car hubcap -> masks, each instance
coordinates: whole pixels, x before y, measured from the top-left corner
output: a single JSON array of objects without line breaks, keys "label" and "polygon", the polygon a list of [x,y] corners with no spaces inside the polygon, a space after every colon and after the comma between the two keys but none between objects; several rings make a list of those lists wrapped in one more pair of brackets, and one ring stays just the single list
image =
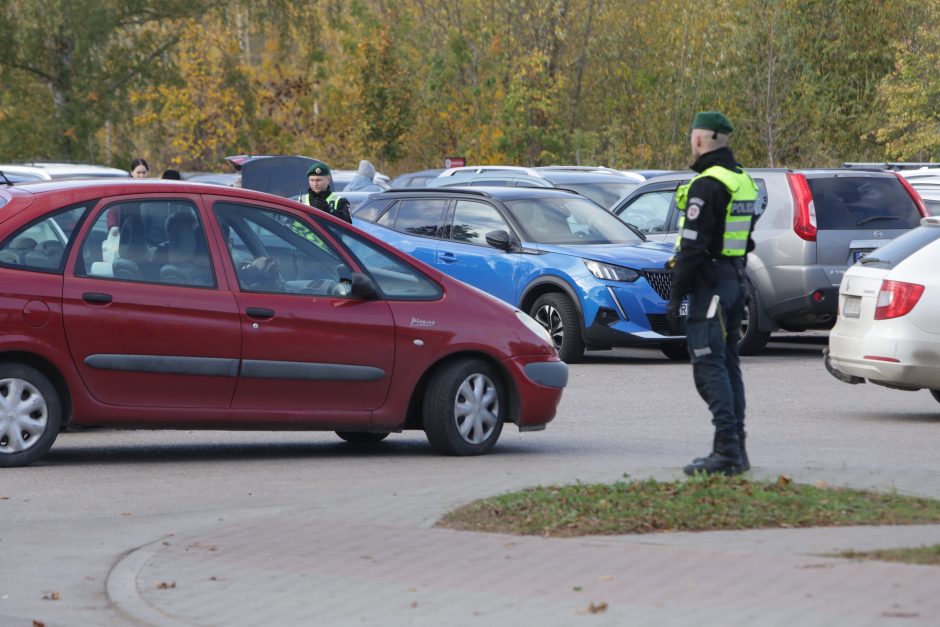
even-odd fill
[{"label": "car hubcap", "polygon": [[20,379],[2,379],[0,383],[0,453],[10,454],[20,452],[28,449],[38,442],[47,425],[48,411],[46,402],[37,388],[28,382]]},{"label": "car hubcap", "polygon": [[460,386],[457,393],[454,412],[458,431],[465,441],[472,444],[480,444],[486,441],[492,434],[498,422],[499,410],[499,402],[498,393],[495,385],[487,376],[477,373],[466,378]]},{"label": "car hubcap", "polygon": [[556,350],[561,348],[564,333],[561,316],[557,309],[550,305],[545,305],[536,310],[535,320],[541,324],[550,334]]}]

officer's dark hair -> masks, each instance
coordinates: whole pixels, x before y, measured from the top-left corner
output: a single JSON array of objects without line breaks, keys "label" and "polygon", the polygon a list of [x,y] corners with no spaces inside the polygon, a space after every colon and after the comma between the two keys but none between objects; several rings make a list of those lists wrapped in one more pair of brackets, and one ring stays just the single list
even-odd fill
[{"label": "officer's dark hair", "polygon": [[150,168],[145,159],[141,158],[134,158],[131,163],[130,170],[132,171],[140,165],[143,165],[149,172]]}]

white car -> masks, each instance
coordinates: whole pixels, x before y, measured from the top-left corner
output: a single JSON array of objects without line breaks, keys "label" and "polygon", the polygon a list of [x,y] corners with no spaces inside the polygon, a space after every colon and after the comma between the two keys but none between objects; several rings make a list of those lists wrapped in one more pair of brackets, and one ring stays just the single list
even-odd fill
[{"label": "white car", "polygon": [[37,163],[0,165],[0,172],[18,176],[21,182],[32,180],[38,181],[47,180],[55,180],[85,178],[127,178],[131,176],[128,171],[110,167],[86,164],[52,163]]},{"label": "white car", "polygon": [[927,389],[940,402],[940,272],[940,217],[923,217],[920,226],[894,239],[869,254],[847,270],[841,282],[837,323],[830,333],[828,350],[824,351],[826,368],[835,376],[848,383],[873,383],[903,390]]},{"label": "white car", "polygon": [[925,168],[920,169],[900,170],[899,174],[905,178],[918,193],[921,197],[929,213],[933,215],[940,215],[940,168]]}]

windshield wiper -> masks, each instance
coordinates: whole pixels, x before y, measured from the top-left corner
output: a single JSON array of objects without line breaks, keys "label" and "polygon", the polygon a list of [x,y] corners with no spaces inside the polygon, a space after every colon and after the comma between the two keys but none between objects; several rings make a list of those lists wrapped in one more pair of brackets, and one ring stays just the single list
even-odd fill
[{"label": "windshield wiper", "polygon": [[13,184],[1,170],[0,172],[0,177],[2,177],[5,182],[6,186],[13,186]]},{"label": "windshield wiper", "polygon": [[889,261],[880,259],[880,258],[869,256],[865,256],[858,261],[863,264],[876,263],[890,263]]},{"label": "windshield wiper", "polygon": [[873,217],[866,218],[856,223],[856,226],[861,226],[871,221],[882,220],[899,220],[900,218],[896,216],[871,216]]}]

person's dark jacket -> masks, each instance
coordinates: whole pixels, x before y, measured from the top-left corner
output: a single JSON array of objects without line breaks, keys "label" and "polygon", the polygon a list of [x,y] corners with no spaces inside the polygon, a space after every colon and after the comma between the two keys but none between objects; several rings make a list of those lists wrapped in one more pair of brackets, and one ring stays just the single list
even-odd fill
[{"label": "person's dark jacket", "polygon": [[348,222],[352,223],[348,199],[341,197],[337,203],[335,209],[327,202],[327,198],[333,193],[330,186],[325,191],[318,194],[309,188],[306,192],[309,196],[310,200],[310,206],[331,214]]},{"label": "person's dark jacket", "polygon": [[[721,182],[711,177],[701,177],[693,182],[689,190],[683,232],[679,234],[681,238],[680,249],[676,257],[672,277],[671,300],[680,301],[691,291],[696,283],[702,281],[709,285],[715,285],[714,261],[721,258],[727,206],[731,199],[731,194]],[[701,155],[690,168],[699,174],[712,166],[720,166],[736,172],[742,171],[731,150],[725,147]],[[753,242],[749,239],[748,250],[753,249]],[[695,236],[688,237],[684,235],[687,231]]]}]

